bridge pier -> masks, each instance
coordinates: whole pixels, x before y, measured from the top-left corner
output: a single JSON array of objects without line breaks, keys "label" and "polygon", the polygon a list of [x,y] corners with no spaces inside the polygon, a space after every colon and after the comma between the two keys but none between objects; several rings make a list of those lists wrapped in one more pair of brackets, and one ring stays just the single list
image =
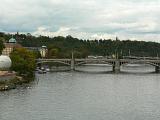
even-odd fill
[{"label": "bridge pier", "polygon": [[156,73],[160,73],[160,66],[155,66],[155,71]]},{"label": "bridge pier", "polygon": [[74,71],[75,69],[75,63],[74,59],[72,60],[71,61],[71,70]]},{"label": "bridge pier", "polygon": [[75,64],[74,53],[72,52],[71,65],[70,63],[71,67],[71,70],[74,71],[75,69]]},{"label": "bridge pier", "polygon": [[119,73],[120,71],[120,61],[118,60],[116,60],[113,65],[113,72],[115,73]]}]

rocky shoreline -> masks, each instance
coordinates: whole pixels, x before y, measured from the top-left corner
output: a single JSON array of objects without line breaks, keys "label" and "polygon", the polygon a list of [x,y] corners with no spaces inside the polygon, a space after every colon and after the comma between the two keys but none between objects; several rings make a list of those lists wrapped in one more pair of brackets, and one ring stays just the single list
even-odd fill
[{"label": "rocky shoreline", "polygon": [[24,83],[28,83],[32,80],[30,79],[26,79],[25,77],[17,76],[14,78],[9,80],[3,81],[0,82],[0,91],[5,91],[9,90],[14,89],[18,86],[16,85],[22,85]]}]

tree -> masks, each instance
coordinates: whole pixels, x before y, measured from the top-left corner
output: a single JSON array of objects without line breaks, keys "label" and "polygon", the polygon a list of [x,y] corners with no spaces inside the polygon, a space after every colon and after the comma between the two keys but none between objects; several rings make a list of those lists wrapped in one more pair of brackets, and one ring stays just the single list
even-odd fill
[{"label": "tree", "polygon": [[5,47],[3,43],[4,39],[5,38],[0,37],[0,54],[2,54],[2,52]]},{"label": "tree", "polygon": [[[75,57],[85,58],[86,56],[91,55],[110,56],[111,56],[114,54],[118,54],[123,56],[127,56],[130,54],[129,53],[133,56],[146,56],[155,57],[159,55],[160,57],[160,43],[151,42],[139,41],[123,40],[119,40],[117,37],[116,40],[109,39],[107,40],[81,40],[77,38],[70,36],[65,37],[59,36],[52,38],[44,36],[40,36],[38,37],[34,36],[30,36],[30,34],[26,35],[24,34],[20,34],[16,36],[15,34],[13,37],[19,38],[17,40],[18,44],[19,42],[22,46],[27,47],[40,47],[44,45],[47,46],[48,49],[50,53],[47,53],[50,55],[47,57],[56,58],[71,58],[71,54],[73,50],[75,53]],[[13,36],[10,34],[0,33],[0,37],[5,38],[3,39],[8,40]]]},{"label": "tree", "polygon": [[51,48],[53,49],[49,49],[48,54],[48,58],[56,58],[58,54],[58,49],[56,48]]},{"label": "tree", "polygon": [[35,69],[36,64],[35,61],[35,54],[33,52],[26,50],[28,49],[22,48],[16,48],[18,49],[14,49],[12,53],[10,55],[12,62],[11,70],[15,71],[16,72],[20,75],[23,75],[24,74],[28,76],[33,76],[33,73]]}]

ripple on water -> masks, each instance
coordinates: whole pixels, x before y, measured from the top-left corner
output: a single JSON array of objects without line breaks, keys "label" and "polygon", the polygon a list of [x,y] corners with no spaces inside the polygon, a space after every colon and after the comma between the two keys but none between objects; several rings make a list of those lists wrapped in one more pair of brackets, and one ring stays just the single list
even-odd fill
[{"label": "ripple on water", "polygon": [[[8,119],[17,120],[78,120],[142,120],[158,120],[160,111],[160,74],[151,73],[155,69],[151,67],[133,68],[126,67],[122,69],[122,73],[118,74],[106,73],[106,71],[110,71],[112,68],[100,67],[91,67],[89,66],[84,68],[78,68],[81,72],[56,72],[44,74],[40,74],[36,75],[38,81],[29,84],[25,86],[21,86],[14,90],[2,92],[0,94],[0,120],[10,120]],[[139,71],[143,71],[146,73],[136,73]],[[102,73],[95,73],[98,71]],[[105,72],[101,72],[104,70]],[[88,71],[90,72],[83,72]]]}]

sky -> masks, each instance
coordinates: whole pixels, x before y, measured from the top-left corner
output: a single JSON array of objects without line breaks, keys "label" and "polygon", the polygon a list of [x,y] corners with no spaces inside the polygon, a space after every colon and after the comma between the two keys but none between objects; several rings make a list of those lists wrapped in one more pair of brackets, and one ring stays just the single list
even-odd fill
[{"label": "sky", "polygon": [[127,39],[134,40],[140,40],[160,42],[160,0],[1,0],[0,9],[0,32],[12,33],[16,32],[25,33],[30,33],[33,35],[41,35],[53,37],[56,36],[65,36],[70,35],[82,39],[115,39],[117,35],[119,37],[117,38],[125,40]]}]

